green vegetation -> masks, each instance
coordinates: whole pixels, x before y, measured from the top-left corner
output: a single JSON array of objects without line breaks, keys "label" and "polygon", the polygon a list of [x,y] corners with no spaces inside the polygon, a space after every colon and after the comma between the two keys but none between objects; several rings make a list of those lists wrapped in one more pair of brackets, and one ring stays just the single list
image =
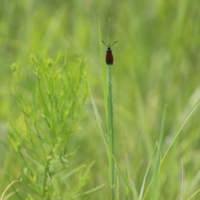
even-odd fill
[{"label": "green vegetation", "polygon": [[[199,0],[167,1],[160,1],[134,0],[117,2],[113,1],[81,1],[73,0],[44,1],[23,0],[19,1],[2,1],[0,8],[0,48],[1,54],[0,67],[0,153],[0,199],[19,200],[89,199],[108,200],[112,199],[141,200],[174,200],[200,200],[200,178],[199,174],[200,160],[200,126],[199,122],[200,108],[200,59],[199,55],[200,37],[200,4]],[[105,55],[106,49],[101,40],[110,43],[118,41],[116,45],[112,47],[114,58],[114,65],[108,67],[105,63]],[[109,134],[109,130],[114,131],[114,144]]]}]

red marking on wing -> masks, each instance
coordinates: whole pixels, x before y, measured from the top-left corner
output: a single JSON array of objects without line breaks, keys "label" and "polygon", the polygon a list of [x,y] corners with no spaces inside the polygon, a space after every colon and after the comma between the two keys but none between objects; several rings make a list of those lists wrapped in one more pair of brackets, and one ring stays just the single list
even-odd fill
[{"label": "red marking on wing", "polygon": [[113,56],[112,53],[106,53],[106,60],[113,60]]},{"label": "red marking on wing", "polygon": [[114,59],[112,53],[113,52],[107,52],[106,55],[106,62],[107,64],[111,64],[112,66]]}]

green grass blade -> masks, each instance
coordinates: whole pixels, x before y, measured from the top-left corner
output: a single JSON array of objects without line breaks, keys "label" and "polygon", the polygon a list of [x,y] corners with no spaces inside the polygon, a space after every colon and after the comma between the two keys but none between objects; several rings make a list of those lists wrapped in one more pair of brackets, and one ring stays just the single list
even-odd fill
[{"label": "green grass blade", "polygon": [[198,107],[199,107],[200,103],[200,102],[199,102],[190,113],[183,123],[182,125],[178,131],[170,145],[164,155],[161,161],[161,164],[163,162],[165,158],[172,146],[179,135],[181,131],[187,122]]},{"label": "green grass blade", "polygon": [[14,183],[18,182],[22,182],[22,179],[18,180],[16,180],[12,182],[7,186],[2,195],[0,199],[1,200],[3,200],[3,198],[6,192]]},{"label": "green grass blade", "polygon": [[110,169],[110,176],[112,195],[112,199],[114,200],[115,198],[115,166],[113,156],[115,155],[114,152],[114,123],[113,106],[112,89],[112,70],[110,65],[108,65],[108,93],[107,97],[108,103],[108,130],[109,148],[111,149],[112,155],[109,155]]},{"label": "green grass blade", "polygon": [[84,166],[80,166],[67,173],[60,179],[63,180],[69,177],[82,169]]},{"label": "green grass blade", "polygon": [[181,194],[180,197],[181,195],[180,200],[184,200],[184,170],[183,159],[182,162],[182,179],[181,190]]},{"label": "green grass blade", "polygon": [[105,184],[101,184],[101,185],[92,189],[82,193],[75,195],[74,198],[76,198],[83,195],[89,194],[98,190],[104,186],[105,186]]},{"label": "green grass blade", "polygon": [[106,145],[106,149],[107,147],[108,140],[107,136],[106,131],[104,127],[100,116],[97,108],[93,97],[91,92],[87,78],[86,76],[86,80],[85,78],[87,86],[90,96],[91,99],[94,112],[97,123],[101,131],[105,145]]},{"label": "green grass blade", "polygon": [[196,195],[200,192],[200,189],[199,189],[191,195],[187,200],[190,200]]},{"label": "green grass blade", "polygon": [[166,106],[165,108],[162,121],[160,135],[159,139],[157,152],[155,165],[154,172],[153,180],[152,185],[152,191],[151,200],[157,200],[159,195],[159,175],[161,162],[160,161],[161,155],[161,151],[163,139],[164,126],[166,111]]},{"label": "green grass blade", "polygon": [[147,176],[150,168],[152,159],[156,149],[156,147],[155,147],[149,162],[147,168],[147,170],[146,170],[142,185],[142,186],[139,196],[139,200],[142,200],[143,198],[144,189],[146,181]]}]

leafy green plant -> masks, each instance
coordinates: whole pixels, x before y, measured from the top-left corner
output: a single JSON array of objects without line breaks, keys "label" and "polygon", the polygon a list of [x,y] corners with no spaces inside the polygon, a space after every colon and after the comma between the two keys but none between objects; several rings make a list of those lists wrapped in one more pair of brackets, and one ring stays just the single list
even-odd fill
[{"label": "leafy green plant", "polygon": [[[78,65],[77,62],[71,64],[67,63],[66,56],[58,54],[57,58],[54,61],[45,55],[41,58],[34,55],[30,56],[31,65],[28,69],[27,81],[23,82],[20,77],[20,71],[22,68],[19,63],[11,65],[14,75],[14,87],[21,111],[17,120],[10,122],[11,130],[8,138],[14,150],[14,155],[18,157],[21,162],[29,189],[27,189],[27,199],[72,199],[78,196],[82,188],[87,182],[89,170],[92,164],[84,171],[85,165],[80,165],[70,170],[70,157],[75,156],[76,150],[72,151],[69,146],[70,142],[70,138],[75,131],[80,127],[80,123],[84,117],[84,113],[82,110],[87,94],[86,88],[83,82],[83,76],[85,68],[81,58]],[[72,178],[76,174],[77,179]],[[72,181],[74,179],[77,181]]]}]

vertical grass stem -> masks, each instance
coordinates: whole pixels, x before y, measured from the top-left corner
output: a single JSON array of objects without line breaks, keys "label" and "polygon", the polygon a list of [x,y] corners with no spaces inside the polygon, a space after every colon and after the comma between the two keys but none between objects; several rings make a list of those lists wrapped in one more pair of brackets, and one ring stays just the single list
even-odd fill
[{"label": "vertical grass stem", "polygon": [[108,93],[107,98],[108,104],[107,102],[108,108],[108,130],[109,146],[111,150],[111,155],[109,155],[110,169],[110,179],[112,194],[112,200],[116,199],[115,198],[115,180],[114,157],[114,125],[113,104],[112,87],[112,72],[111,65],[108,65]]}]

